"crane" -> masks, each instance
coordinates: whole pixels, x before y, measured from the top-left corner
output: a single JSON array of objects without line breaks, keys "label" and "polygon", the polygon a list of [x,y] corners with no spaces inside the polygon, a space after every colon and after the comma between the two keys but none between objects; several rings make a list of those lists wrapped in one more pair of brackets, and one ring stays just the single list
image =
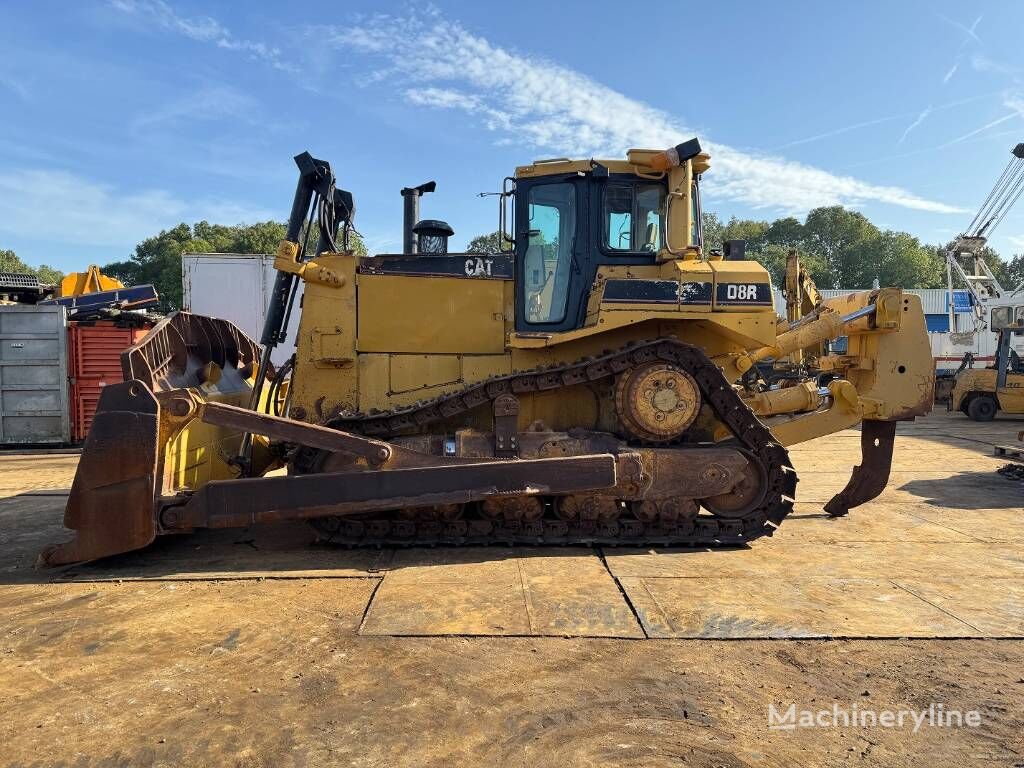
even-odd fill
[{"label": "crane", "polygon": [[[957,237],[946,253],[946,266],[949,295],[948,313],[950,331],[955,334],[957,330],[954,296],[954,274],[964,284],[972,299],[971,305],[975,320],[973,329],[964,334],[971,337],[978,330],[987,328],[984,304],[991,304],[990,300],[1015,296],[1024,291],[1024,282],[1011,291],[1003,287],[991,270],[981,253],[993,231],[1004,219],[1024,192],[1024,142],[1016,145],[1011,151],[1011,158],[990,192],[964,232]],[[973,274],[969,274],[963,267],[959,257],[970,256],[973,262]]]}]

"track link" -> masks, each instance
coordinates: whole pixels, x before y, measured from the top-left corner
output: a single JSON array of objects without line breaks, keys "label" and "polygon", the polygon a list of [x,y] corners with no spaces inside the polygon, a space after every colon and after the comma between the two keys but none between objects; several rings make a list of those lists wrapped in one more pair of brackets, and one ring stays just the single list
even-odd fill
[{"label": "track link", "polygon": [[[659,361],[677,364],[693,376],[705,401],[733,435],[733,440],[764,467],[767,483],[766,493],[758,506],[740,518],[726,519],[704,513],[672,521],[645,522],[633,516],[626,501],[619,518],[610,522],[558,520],[552,499],[545,499],[545,517],[536,521],[497,521],[483,518],[477,505],[467,505],[459,520],[407,519],[399,511],[370,518],[318,518],[311,521],[324,539],[351,546],[414,546],[506,544],[639,546],[646,545],[722,546],[743,544],[766,535],[770,536],[792,509],[797,479],[787,452],[746,405],[723,374],[700,348],[669,338],[635,344],[574,363],[498,376],[428,401],[390,411],[343,415],[325,422],[328,427],[386,439],[423,430],[427,426],[465,414],[506,394],[518,395],[604,381],[637,366]],[[315,472],[324,455],[318,451],[300,448],[293,457],[292,472],[301,473]]]}]

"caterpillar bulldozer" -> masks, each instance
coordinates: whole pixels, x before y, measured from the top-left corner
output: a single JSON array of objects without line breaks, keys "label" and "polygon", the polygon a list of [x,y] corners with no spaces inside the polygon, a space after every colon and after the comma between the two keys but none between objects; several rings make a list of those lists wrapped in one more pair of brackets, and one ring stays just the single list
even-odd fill
[{"label": "caterpillar bulldozer", "polygon": [[[404,189],[404,253],[360,258],[347,245],[355,208],[352,194],[338,188],[330,165],[303,152],[286,235],[275,257],[277,276],[260,344],[225,320],[179,312],[169,316],[122,356],[125,382],[105,389],[66,505],[65,524],[75,537],[42,553],[41,562],[56,566],[143,548],[160,535],[296,519],[308,520],[324,539],[347,545],[458,545],[472,543],[738,546],[773,533],[792,510],[798,484],[787,446],[862,424],[862,463],[825,509],[836,516],[875,497],[887,483],[896,425],[931,409],[934,371],[920,300],[891,287],[825,300],[792,322],[776,316],[770,275],[733,240],[719,252],[706,247],[701,224],[700,181],[711,161],[695,139],[666,150],[630,150],[622,160],[541,160],[518,168],[503,184],[499,219],[504,248],[496,253],[447,253],[448,224],[417,220],[421,196],[434,190],[434,182]],[[769,389],[758,377],[758,365],[840,337],[849,337],[845,354],[819,356],[816,377]],[[293,358],[278,371],[269,362],[297,309],[298,325]]]}]

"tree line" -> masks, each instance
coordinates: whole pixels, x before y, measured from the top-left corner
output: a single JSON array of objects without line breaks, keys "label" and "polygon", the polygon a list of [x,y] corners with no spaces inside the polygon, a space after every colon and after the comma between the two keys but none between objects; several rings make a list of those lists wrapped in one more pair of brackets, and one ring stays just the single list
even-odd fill
[{"label": "tree line", "polygon": [[[868,288],[877,279],[880,285],[910,288],[937,288],[946,286],[945,255],[952,243],[930,245],[905,232],[879,229],[861,213],[837,206],[812,209],[803,222],[792,216],[771,221],[731,218],[725,223],[712,213],[705,213],[703,219],[706,247],[719,250],[725,240],[742,239],[747,240],[747,254],[766,266],[777,286],[783,283],[787,251],[795,249],[821,289]],[[1005,260],[987,246],[982,253],[993,272],[1005,287],[1014,287],[1024,281],[1024,253]]]},{"label": "tree line", "polygon": [[44,263],[37,267],[32,267],[19,258],[13,250],[0,249],[0,273],[30,274],[37,276],[41,284],[55,284],[63,277],[63,273],[59,270]]},{"label": "tree line", "polygon": [[[731,218],[726,222],[714,213],[702,214],[706,249],[721,250],[725,240],[740,239],[747,241],[747,256],[766,266],[776,286],[783,284],[787,251],[795,248],[820,288],[868,288],[877,279],[880,284],[910,288],[935,288],[945,286],[945,253],[950,244],[930,245],[905,232],[880,229],[860,213],[837,206],[814,208],[803,221],[791,216],[772,221]],[[103,272],[128,284],[153,283],[162,298],[162,308],[167,311],[182,307],[181,262],[182,253],[274,253],[285,232],[285,223],[270,221],[248,225],[226,226],[202,221],[191,225],[184,223],[141,241],[128,259],[100,266]],[[1006,260],[987,247],[982,254],[1004,287],[1013,287],[1024,282],[1024,253]],[[37,274],[43,283],[57,282],[63,274],[46,264],[34,268],[24,263],[12,250],[0,250],[0,271]],[[501,250],[500,233],[492,232],[473,237],[466,249],[471,252],[496,253]],[[353,232],[350,244],[359,256],[368,253],[361,238]],[[318,234],[315,223],[308,239],[313,248]]]}]

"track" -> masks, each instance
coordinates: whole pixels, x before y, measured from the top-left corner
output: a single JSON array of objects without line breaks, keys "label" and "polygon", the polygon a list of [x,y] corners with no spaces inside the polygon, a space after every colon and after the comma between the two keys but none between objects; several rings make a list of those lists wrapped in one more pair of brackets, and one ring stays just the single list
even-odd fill
[{"label": "track", "polygon": [[[496,377],[439,398],[392,411],[342,416],[328,421],[326,426],[375,437],[390,438],[458,417],[505,394],[517,395],[609,380],[631,368],[653,362],[675,363],[695,378],[704,401],[731,432],[736,444],[764,470],[765,494],[756,506],[741,517],[723,518],[695,509],[650,520],[634,502],[617,502],[618,513],[609,519],[565,519],[559,516],[554,498],[544,498],[538,519],[504,520],[484,515],[478,504],[455,510],[399,510],[370,518],[328,517],[310,521],[326,540],[352,546],[412,546],[510,544],[560,544],[725,546],[742,544],[773,533],[792,509],[797,479],[787,452],[745,404],[717,366],[698,348],[672,338],[633,345],[574,363]],[[293,457],[292,472],[302,474],[316,471],[326,454],[302,448]]]}]

